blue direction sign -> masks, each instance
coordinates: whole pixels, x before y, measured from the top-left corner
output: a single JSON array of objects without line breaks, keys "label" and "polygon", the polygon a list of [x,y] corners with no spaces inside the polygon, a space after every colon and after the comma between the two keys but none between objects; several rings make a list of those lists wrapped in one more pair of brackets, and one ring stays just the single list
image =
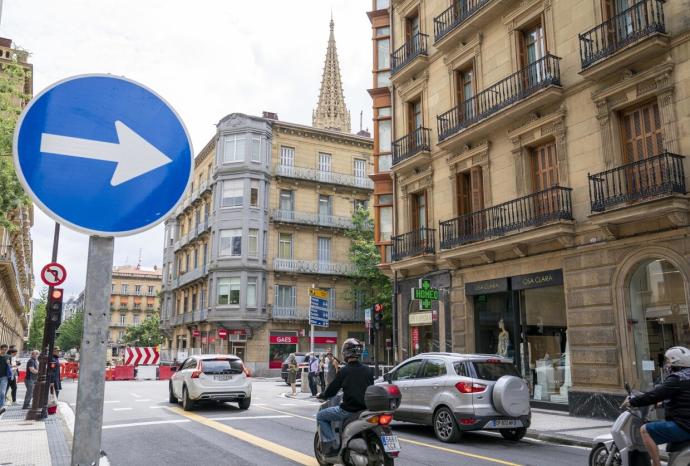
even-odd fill
[{"label": "blue direction sign", "polygon": [[170,105],[149,88],[125,78],[107,75],[85,75],[65,79],[45,89],[30,102],[19,118],[14,137],[14,160],[19,179],[35,203],[57,221],[85,233],[103,236],[123,236],[146,230],[164,219],[174,209],[184,193],[192,176],[193,154],[190,139],[182,121]]},{"label": "blue direction sign", "polygon": [[314,325],[319,326],[328,327],[329,323],[328,307],[328,303],[327,299],[320,298],[315,296],[310,296],[310,325]]}]

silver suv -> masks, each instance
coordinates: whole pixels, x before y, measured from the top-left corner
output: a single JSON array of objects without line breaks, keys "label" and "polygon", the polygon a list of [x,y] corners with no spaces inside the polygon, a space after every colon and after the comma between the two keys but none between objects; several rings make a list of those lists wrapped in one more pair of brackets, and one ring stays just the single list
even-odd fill
[{"label": "silver suv", "polygon": [[394,415],[395,420],[432,425],[438,439],[444,442],[458,442],[464,431],[477,430],[497,430],[508,440],[520,440],[525,434],[531,420],[528,386],[518,373],[512,361],[496,355],[482,355],[447,353],[422,353],[403,362],[383,376],[383,380],[398,386],[402,395],[401,403]]}]

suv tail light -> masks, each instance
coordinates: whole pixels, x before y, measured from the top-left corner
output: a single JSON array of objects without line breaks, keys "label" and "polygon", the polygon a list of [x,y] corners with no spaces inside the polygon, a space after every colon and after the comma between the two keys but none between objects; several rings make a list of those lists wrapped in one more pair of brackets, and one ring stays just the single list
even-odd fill
[{"label": "suv tail light", "polygon": [[192,372],[191,377],[192,378],[194,379],[199,378],[202,373],[202,371],[198,370],[196,370]]},{"label": "suv tail light", "polygon": [[486,385],[476,383],[464,382],[459,382],[455,384],[457,390],[464,394],[477,393],[482,392],[486,390]]}]

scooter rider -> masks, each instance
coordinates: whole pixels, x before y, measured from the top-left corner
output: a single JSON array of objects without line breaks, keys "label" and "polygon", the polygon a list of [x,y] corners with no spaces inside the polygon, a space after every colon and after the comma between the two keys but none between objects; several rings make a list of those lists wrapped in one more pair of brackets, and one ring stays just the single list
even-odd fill
[{"label": "scooter rider", "polygon": [[320,428],[322,450],[325,456],[333,456],[337,451],[335,434],[332,428],[331,422],[343,421],[355,413],[366,409],[364,397],[366,388],[375,383],[371,369],[360,362],[363,346],[356,338],[349,338],[342,345],[342,356],[347,364],[341,368],[336,377],[328,386],[325,391],[318,396],[319,399],[327,399],[336,395],[342,387],[343,395],[342,402],[339,406],[335,406],[319,411],[316,418]]},{"label": "scooter rider", "polygon": [[682,442],[690,440],[690,350],[684,347],[675,346],[665,352],[665,368],[669,373],[662,384],[657,386],[649,392],[629,398],[625,403],[635,407],[648,406],[664,401],[665,405],[666,420],[650,422],[642,426],[640,430],[643,441],[651,457],[653,466],[661,466],[657,444]]}]

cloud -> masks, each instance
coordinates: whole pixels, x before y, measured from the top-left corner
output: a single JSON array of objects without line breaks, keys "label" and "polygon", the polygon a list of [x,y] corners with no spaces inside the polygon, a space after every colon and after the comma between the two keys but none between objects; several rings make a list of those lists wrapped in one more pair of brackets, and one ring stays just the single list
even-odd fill
[{"label": "cloud", "polygon": [[[89,73],[109,73],[126,76],[149,86],[165,98],[184,119],[197,153],[215,132],[215,122],[231,112],[259,114],[264,110],[277,112],[282,120],[310,125],[312,110],[316,106],[329,31],[328,26],[332,9],[346,102],[352,116],[352,129],[358,130],[360,110],[364,111],[364,127],[371,128],[371,100],[365,89],[371,88],[371,28],[365,12],[372,7],[370,0],[253,0],[249,2],[236,0],[206,0],[194,2],[173,0],[5,0],[0,33],[31,52],[31,61],[34,66],[34,91],[38,92],[55,81],[74,75]],[[162,264],[163,227],[159,226],[142,234],[115,240],[115,264],[136,263],[141,249],[143,266]],[[62,228],[58,259],[68,267],[67,294],[77,294],[85,285],[88,236]],[[34,244],[34,268],[36,272],[49,261],[52,247],[53,222],[36,208],[36,221],[32,233]]]}]

